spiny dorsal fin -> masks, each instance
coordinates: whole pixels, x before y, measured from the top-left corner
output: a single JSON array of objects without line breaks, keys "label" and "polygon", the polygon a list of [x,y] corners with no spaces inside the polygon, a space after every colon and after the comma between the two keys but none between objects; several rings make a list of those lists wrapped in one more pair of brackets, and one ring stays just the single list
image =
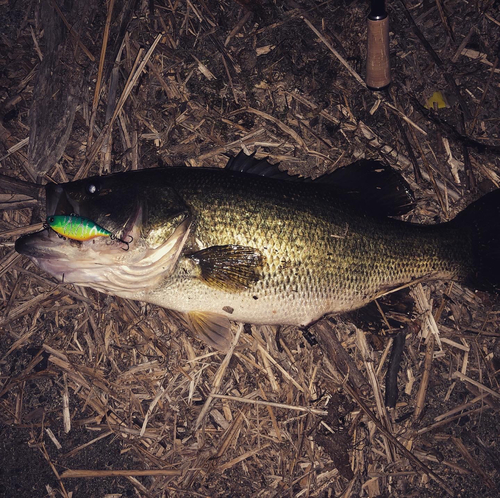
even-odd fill
[{"label": "spiny dorsal fin", "polygon": [[255,248],[232,245],[224,246],[213,246],[194,253],[189,257],[198,265],[200,272],[200,277],[206,284],[218,289],[230,292],[236,292],[244,290],[252,283],[258,281],[263,262],[263,258],[260,252]]},{"label": "spiny dorsal fin", "polygon": [[255,159],[255,153],[248,156],[241,150],[236,157],[231,158],[226,166],[228,170],[280,180],[329,185],[348,199],[375,214],[383,216],[398,216],[406,213],[413,209],[415,202],[414,196],[410,186],[398,171],[380,162],[372,160],[360,160],[315,179],[292,175],[278,169],[278,164],[271,164],[265,159]]},{"label": "spiny dorsal fin", "polygon": [[279,170],[278,164],[270,164],[266,158],[259,159],[255,158],[255,152],[250,155],[245,154],[242,150],[235,157],[231,157],[225,167],[225,169],[232,171],[266,177],[267,178],[286,180],[302,180],[304,179],[296,175],[293,176],[284,171]]},{"label": "spiny dorsal fin", "polygon": [[210,346],[220,351],[224,352],[228,350],[233,339],[233,334],[231,328],[231,322],[224,316],[208,312],[189,312],[187,315],[188,324],[193,333],[201,340]]}]

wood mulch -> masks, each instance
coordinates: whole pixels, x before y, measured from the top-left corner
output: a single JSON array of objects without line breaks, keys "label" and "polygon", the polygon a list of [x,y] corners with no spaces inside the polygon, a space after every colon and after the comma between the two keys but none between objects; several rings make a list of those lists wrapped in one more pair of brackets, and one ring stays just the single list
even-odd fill
[{"label": "wood mulch", "polygon": [[[239,329],[239,344],[224,356],[190,337],[170,311],[59,283],[14,251],[15,238],[40,228],[45,215],[42,191],[33,185],[160,165],[220,166],[242,149],[270,159],[293,173],[315,177],[364,157],[381,160],[400,170],[415,191],[418,207],[404,219],[419,223],[448,221],[473,200],[499,186],[500,75],[499,54],[500,4],[492,0],[393,0],[388,2],[393,83],[387,93],[370,92],[363,84],[368,1],[181,0],[85,2],[0,0],[0,345],[0,496],[196,496],[315,497],[346,496],[498,496],[500,461],[499,431],[500,303],[497,297],[448,282],[421,283],[360,313],[322,320],[305,336],[298,328],[255,327]],[[427,103],[435,91],[443,93],[447,107]]]}]

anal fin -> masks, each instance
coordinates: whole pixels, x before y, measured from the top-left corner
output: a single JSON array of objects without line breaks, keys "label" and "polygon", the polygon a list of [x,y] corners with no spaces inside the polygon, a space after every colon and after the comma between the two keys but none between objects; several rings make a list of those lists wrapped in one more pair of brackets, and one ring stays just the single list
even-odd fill
[{"label": "anal fin", "polygon": [[224,352],[228,350],[233,339],[233,334],[231,328],[231,323],[229,319],[221,315],[209,312],[188,312],[187,317],[188,325],[195,336],[210,346],[220,351]]}]

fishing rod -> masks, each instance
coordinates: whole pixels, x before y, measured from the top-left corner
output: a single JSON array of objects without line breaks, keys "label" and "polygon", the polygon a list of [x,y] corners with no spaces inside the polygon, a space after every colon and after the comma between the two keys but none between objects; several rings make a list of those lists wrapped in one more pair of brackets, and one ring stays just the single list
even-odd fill
[{"label": "fishing rod", "polygon": [[369,88],[373,90],[381,90],[385,88],[390,84],[391,80],[389,49],[389,18],[385,6],[385,0],[371,0],[371,9],[368,17],[367,54],[366,83]]}]

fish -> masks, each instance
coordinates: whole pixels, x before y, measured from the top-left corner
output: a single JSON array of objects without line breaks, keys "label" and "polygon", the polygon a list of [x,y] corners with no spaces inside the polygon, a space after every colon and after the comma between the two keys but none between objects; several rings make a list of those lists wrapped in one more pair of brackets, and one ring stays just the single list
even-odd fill
[{"label": "fish", "polygon": [[327,314],[347,312],[362,307],[378,297],[413,283],[438,279],[457,281],[478,289],[497,291],[500,286],[500,190],[493,191],[470,205],[451,221],[432,225],[410,223],[395,217],[408,212],[416,205],[410,186],[396,170],[376,161],[362,160],[313,180],[291,175],[265,160],[241,152],[223,168],[163,167],[121,173],[46,186],[46,216],[82,216],[122,240],[131,240],[128,252],[98,237],[87,240],[61,239],[49,228],[16,240],[15,249],[60,281],[93,288],[104,293],[155,304],[182,313],[190,330],[209,345],[225,352],[233,339],[232,322],[308,326]]}]

